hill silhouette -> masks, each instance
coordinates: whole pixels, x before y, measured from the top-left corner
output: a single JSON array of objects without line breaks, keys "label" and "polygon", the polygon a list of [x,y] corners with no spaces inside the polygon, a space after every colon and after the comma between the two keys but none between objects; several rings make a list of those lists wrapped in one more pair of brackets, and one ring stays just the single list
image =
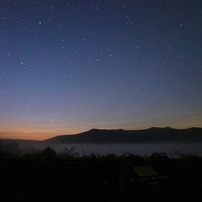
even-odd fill
[{"label": "hill silhouette", "polygon": [[159,142],[166,143],[187,143],[202,142],[202,128],[177,129],[175,129],[168,127],[162,128],[152,127],[152,128],[141,130],[126,130],[120,129],[114,130],[98,129],[94,129],[81,133],[74,135],[62,135],[51,138],[44,141],[44,142],[49,143],[94,143],[92,144],[99,143],[103,143],[101,144],[110,143],[161,143]]}]

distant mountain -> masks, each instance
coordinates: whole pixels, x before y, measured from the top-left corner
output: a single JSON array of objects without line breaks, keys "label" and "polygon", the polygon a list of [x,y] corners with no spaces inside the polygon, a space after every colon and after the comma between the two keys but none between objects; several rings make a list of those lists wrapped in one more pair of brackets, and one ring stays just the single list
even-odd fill
[{"label": "distant mountain", "polygon": [[177,129],[174,129],[169,127],[161,128],[154,127],[149,129],[141,130],[121,130],[123,129],[113,130],[93,129],[86,132],[81,133],[74,135],[65,135],[57,136],[43,141],[48,144],[59,143],[91,143],[95,144],[116,143],[161,143],[159,142],[166,143],[187,143],[202,142],[202,128]]}]

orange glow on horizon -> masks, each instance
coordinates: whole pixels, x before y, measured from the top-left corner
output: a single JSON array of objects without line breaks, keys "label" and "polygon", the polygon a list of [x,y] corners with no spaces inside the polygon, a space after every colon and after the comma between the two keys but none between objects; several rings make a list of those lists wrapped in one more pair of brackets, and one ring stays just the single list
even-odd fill
[{"label": "orange glow on horizon", "polygon": [[25,131],[8,129],[9,130],[0,130],[0,139],[14,139],[31,140],[36,140],[41,141],[60,135],[70,135],[78,133],[84,131],[80,131],[76,130],[74,131],[72,130],[67,131],[62,130],[54,131],[44,131],[42,130],[41,132],[37,131],[27,130],[28,132]]},{"label": "orange glow on horizon", "polygon": [[186,122],[186,120],[180,120],[167,121],[166,124],[164,123],[159,122],[139,124],[139,125],[133,123],[117,124],[110,125],[105,123],[106,124],[98,124],[100,123],[92,124],[83,124],[79,125],[78,123],[69,125],[66,125],[63,123],[56,125],[39,124],[33,125],[30,123],[24,124],[20,123],[16,124],[12,123],[8,124],[8,122],[3,124],[0,124],[0,139],[16,139],[33,140],[37,140],[41,141],[60,135],[71,135],[81,133],[89,130],[93,128],[102,129],[115,129],[134,130],[138,130],[147,129],[151,127],[163,127],[168,126],[177,129],[182,129],[194,127],[202,127],[201,124],[201,119],[197,119],[190,122]]}]

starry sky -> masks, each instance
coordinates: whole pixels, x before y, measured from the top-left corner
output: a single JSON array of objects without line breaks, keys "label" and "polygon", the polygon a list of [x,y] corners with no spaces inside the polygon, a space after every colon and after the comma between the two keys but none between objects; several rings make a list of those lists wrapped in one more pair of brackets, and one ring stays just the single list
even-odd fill
[{"label": "starry sky", "polygon": [[175,128],[202,127],[202,7],[202,0],[196,0],[47,0],[0,0],[0,138],[30,139],[41,140],[63,134],[74,134],[94,128],[109,129],[145,129],[151,127],[162,127],[169,126]]}]

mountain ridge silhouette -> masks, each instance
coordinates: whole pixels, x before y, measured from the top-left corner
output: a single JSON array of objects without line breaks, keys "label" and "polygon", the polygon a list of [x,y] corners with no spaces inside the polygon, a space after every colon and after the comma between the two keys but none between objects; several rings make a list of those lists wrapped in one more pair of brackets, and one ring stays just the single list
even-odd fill
[{"label": "mountain ridge silhouette", "polygon": [[193,127],[186,129],[175,129],[168,127],[161,128],[157,127],[151,127],[153,128],[139,130],[135,130],[113,129],[93,129],[80,133],[72,135],[61,135],[42,141],[48,143],[103,143],[101,144],[108,143],[156,143],[160,142],[171,143],[185,143],[202,142],[202,128]]}]

